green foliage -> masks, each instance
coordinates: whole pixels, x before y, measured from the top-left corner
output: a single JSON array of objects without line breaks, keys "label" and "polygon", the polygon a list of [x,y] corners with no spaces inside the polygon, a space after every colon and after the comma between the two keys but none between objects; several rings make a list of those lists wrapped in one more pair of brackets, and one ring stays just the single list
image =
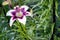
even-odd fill
[{"label": "green foliage", "polygon": [[[53,2],[53,0],[11,0],[12,2],[12,8],[8,5],[1,7],[0,8],[1,13],[0,16],[0,40],[50,40],[51,36],[53,33],[54,24],[53,21],[53,15],[52,17],[53,13],[52,8],[53,4],[52,6]],[[9,23],[10,17],[7,17],[6,15],[7,11],[11,9],[15,6],[17,5],[21,5],[19,6],[26,5],[30,7],[31,10],[32,8],[33,13],[31,14],[35,15],[31,18],[32,17],[27,17],[27,21],[25,26],[17,21],[16,20],[11,28],[9,25]],[[55,35],[55,37],[56,37],[56,36]]]},{"label": "green foliage", "polygon": [[56,28],[54,36],[54,40],[60,40],[60,12],[59,14],[60,10],[60,6],[58,5],[60,5],[60,1],[58,0],[56,0],[55,4],[56,6],[56,12],[55,10],[56,14],[56,17],[57,15],[56,20],[56,27],[54,28]]}]

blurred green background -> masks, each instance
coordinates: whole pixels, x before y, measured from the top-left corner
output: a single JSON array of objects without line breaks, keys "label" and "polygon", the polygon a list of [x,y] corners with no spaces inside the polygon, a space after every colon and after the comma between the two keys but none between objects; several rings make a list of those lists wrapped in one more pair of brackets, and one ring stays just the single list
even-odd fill
[{"label": "blurred green background", "polygon": [[[53,32],[54,30],[53,31],[55,23],[53,23],[53,6],[52,8],[53,4],[53,0],[11,0],[12,4],[12,6],[7,5],[3,6],[2,3],[3,2],[6,0],[0,0],[0,40],[51,40],[49,39],[53,40],[51,39],[52,35],[53,34],[54,36],[54,40],[60,40],[60,20],[59,15],[60,11],[59,13],[60,9],[60,4],[59,0],[55,0],[55,7],[56,19],[56,23],[55,31],[54,35]],[[12,27],[9,26],[9,23],[10,17],[7,17],[6,15],[7,11],[10,11],[8,10],[15,8],[13,7],[17,5],[22,6],[22,5],[26,5],[30,7],[29,11],[31,8],[33,12],[32,14],[34,15],[33,18],[29,17],[27,17],[27,20],[25,28],[23,25],[23,28],[19,29],[20,27],[15,26],[14,24],[17,24],[15,21]],[[23,34],[21,33],[23,33],[23,29],[26,29],[25,31],[27,32]],[[20,24],[20,26],[21,26],[21,25]],[[20,33],[20,31],[21,31],[21,32]]]}]

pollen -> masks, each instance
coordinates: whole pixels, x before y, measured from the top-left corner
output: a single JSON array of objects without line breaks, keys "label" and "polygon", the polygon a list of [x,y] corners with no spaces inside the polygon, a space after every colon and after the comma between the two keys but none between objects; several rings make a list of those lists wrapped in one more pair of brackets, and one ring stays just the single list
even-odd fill
[{"label": "pollen", "polygon": [[16,13],[17,18],[18,17],[22,17],[23,14],[19,12],[20,13]]}]

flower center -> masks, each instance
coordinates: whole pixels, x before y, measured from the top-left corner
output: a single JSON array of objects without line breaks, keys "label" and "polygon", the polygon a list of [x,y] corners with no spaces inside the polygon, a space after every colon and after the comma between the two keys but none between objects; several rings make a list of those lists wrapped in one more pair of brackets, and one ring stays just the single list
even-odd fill
[{"label": "flower center", "polygon": [[18,17],[22,17],[23,14],[21,12],[17,12],[16,15]]}]

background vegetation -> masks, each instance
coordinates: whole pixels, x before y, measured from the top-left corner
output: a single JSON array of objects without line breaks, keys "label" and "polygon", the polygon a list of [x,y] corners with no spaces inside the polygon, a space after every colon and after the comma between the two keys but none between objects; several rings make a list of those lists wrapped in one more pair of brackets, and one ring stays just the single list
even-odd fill
[{"label": "background vegetation", "polygon": [[[5,0],[1,0],[0,3],[0,40],[50,40],[54,30],[53,31],[55,23],[53,23],[53,6],[52,8],[53,4],[53,0],[11,0],[12,4],[12,6],[6,5],[7,6],[2,6],[2,2]],[[29,17],[27,17],[27,21],[26,26],[23,26],[18,23],[20,22],[17,23],[16,21],[11,28],[9,25],[9,23],[10,17],[7,17],[6,14],[8,10],[13,9],[14,5],[15,7],[16,5],[23,6],[21,5],[26,5],[30,7],[30,9],[28,11],[31,9],[32,9],[33,14],[32,12],[33,16],[34,14],[33,18]],[[55,1],[56,9],[55,11],[56,15],[56,21],[57,19],[56,24],[56,28],[55,26],[56,30],[54,36],[54,40],[60,40],[59,36],[60,37],[59,33],[60,35],[60,28],[59,23],[60,25],[60,19],[58,13],[59,15],[59,9],[60,11],[58,4],[59,6],[59,2],[57,1]],[[18,25],[19,27],[16,26]],[[16,23],[17,25],[15,25]]]}]

